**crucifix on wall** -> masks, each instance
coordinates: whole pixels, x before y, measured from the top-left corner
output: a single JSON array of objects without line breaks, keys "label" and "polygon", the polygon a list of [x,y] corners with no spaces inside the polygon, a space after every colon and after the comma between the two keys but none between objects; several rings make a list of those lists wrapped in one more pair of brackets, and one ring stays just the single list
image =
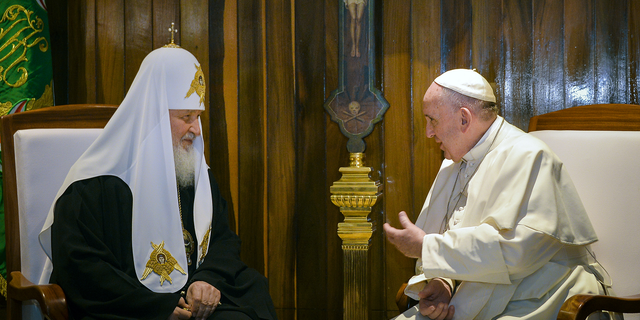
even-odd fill
[{"label": "crucifix on wall", "polygon": [[363,138],[370,134],[377,122],[381,121],[384,112],[388,109],[389,105],[375,85],[375,66],[374,15],[374,0],[338,0],[341,2],[340,9],[339,78],[339,87],[331,93],[324,106],[331,117],[340,127],[343,134],[349,138],[347,146],[349,152],[356,153],[364,152],[365,148]]}]

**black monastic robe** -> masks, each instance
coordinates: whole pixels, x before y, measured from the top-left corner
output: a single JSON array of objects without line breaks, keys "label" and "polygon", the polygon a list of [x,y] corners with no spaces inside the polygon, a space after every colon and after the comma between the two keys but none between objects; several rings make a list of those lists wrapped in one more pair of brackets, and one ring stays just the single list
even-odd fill
[{"label": "black monastic robe", "polygon": [[[128,186],[120,179],[114,176],[102,176],[74,182],[57,201],[54,212],[55,218],[52,228],[52,252],[53,270],[50,281],[59,284],[65,292],[71,319],[167,319],[177,305],[183,291],[193,281],[205,281],[221,291],[221,304],[214,312],[236,311],[244,313],[253,319],[276,319],[275,309],[269,295],[267,279],[255,270],[247,267],[240,259],[240,239],[229,227],[226,201],[221,196],[216,182],[209,171],[213,201],[213,211],[211,237],[207,254],[201,265],[196,270],[197,252],[193,254],[193,264],[189,268],[189,279],[184,289],[171,293],[154,293],[139,282],[134,267],[132,248],[132,210],[132,195]],[[186,227],[194,236],[193,223],[193,189],[181,189],[182,212]]]}]

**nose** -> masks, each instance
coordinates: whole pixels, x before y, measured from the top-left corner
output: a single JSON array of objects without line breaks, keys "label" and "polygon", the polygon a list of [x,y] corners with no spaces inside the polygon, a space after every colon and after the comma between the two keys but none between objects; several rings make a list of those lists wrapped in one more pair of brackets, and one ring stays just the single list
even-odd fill
[{"label": "nose", "polygon": [[197,136],[201,135],[201,131],[199,118],[195,120],[197,121],[193,121],[192,124],[189,129],[189,132],[191,132]]}]

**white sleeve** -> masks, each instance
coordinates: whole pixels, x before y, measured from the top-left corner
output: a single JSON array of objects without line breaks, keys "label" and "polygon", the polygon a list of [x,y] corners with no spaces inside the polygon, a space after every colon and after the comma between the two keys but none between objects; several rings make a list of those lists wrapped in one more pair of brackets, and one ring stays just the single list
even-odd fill
[{"label": "white sleeve", "polygon": [[422,259],[422,270],[426,278],[443,277],[464,281],[469,281],[502,284],[510,284],[512,280],[523,278],[534,272],[551,259],[563,246],[559,241],[552,237],[519,224],[514,230],[499,232],[493,227],[488,224],[481,224],[480,226],[455,229],[447,231],[443,234],[428,234],[423,238]]}]

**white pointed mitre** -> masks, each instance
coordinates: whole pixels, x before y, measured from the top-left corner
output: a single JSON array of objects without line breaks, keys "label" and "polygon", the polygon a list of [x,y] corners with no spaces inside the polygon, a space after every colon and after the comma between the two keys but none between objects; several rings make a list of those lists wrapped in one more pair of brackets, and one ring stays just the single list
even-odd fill
[{"label": "white pointed mitre", "polygon": [[[196,58],[185,49],[164,47],[152,51],[144,60],[125,98],[98,138],[72,167],[57,195],[56,200],[73,182],[93,177],[108,175],[119,177],[129,186],[133,196],[132,221],[132,246],[136,273],[141,283],[155,292],[176,292],[186,284],[188,276],[175,268],[168,274],[172,281],[161,281],[161,276],[154,272],[144,274],[153,252],[160,244],[176,260],[179,267],[186,272],[188,270],[177,198],[177,188],[169,113],[170,109],[204,110],[204,97],[205,87],[204,76]],[[197,238],[201,241],[210,226],[212,213],[211,193],[206,164],[203,153],[204,145],[202,137],[198,135],[192,144],[197,153],[196,160],[194,218]],[[47,255],[51,257],[50,228],[54,220],[52,204],[46,223],[40,235],[40,241]],[[198,244],[198,258],[204,249]]]},{"label": "white pointed mitre", "polygon": [[434,82],[446,88],[450,89],[466,96],[485,101],[496,102],[496,100],[493,89],[489,83],[484,77],[474,70],[466,69],[454,69],[444,73],[435,79]]}]

